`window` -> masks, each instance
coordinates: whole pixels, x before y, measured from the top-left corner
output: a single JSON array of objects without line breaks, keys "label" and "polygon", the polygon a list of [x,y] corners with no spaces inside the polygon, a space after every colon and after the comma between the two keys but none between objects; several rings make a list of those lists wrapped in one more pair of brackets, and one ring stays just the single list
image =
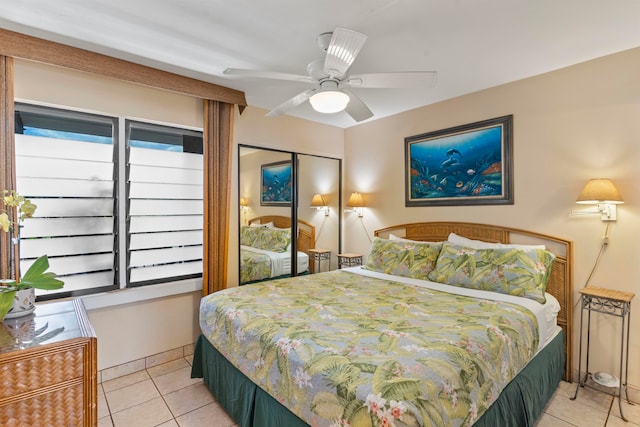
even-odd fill
[{"label": "window", "polygon": [[163,281],[170,277],[174,280],[202,276],[203,240],[203,147],[202,132],[191,131],[131,121],[127,121],[128,149],[128,216],[129,220],[128,245],[129,262],[127,283],[136,286]]},{"label": "window", "polygon": [[[140,286],[202,275],[202,132],[131,121],[117,118],[17,103],[15,108],[16,128],[16,171],[18,192],[31,199],[38,206],[35,217],[24,221],[20,241],[21,271],[25,271],[39,255],[49,255],[50,267],[65,283],[64,289],[54,292],[38,291],[38,299],[47,299],[80,295],[133,286]],[[121,127],[126,129],[125,146],[121,147],[118,141]]]}]

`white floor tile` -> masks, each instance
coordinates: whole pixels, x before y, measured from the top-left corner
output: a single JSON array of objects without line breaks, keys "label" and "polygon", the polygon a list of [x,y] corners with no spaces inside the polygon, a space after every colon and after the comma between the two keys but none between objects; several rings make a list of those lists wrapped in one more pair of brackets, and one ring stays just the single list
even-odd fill
[{"label": "white floor tile", "polygon": [[152,427],[172,420],[173,416],[161,397],[160,397],[112,414],[114,427]]},{"label": "white floor tile", "polygon": [[106,393],[106,399],[111,413],[115,414],[121,411],[149,401],[155,398],[160,398],[160,394],[151,380],[147,380]]}]

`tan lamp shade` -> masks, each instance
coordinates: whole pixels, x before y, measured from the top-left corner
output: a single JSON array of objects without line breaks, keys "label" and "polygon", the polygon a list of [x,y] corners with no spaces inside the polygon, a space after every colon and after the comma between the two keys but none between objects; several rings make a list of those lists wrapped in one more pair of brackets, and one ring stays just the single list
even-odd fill
[{"label": "tan lamp shade", "polygon": [[246,198],[240,198],[240,199],[239,203],[241,207],[248,207],[248,202]]},{"label": "tan lamp shade", "polygon": [[611,179],[601,178],[589,180],[577,198],[576,203],[583,204],[596,204],[600,203],[615,204],[622,204],[624,201]]},{"label": "tan lamp shade", "polygon": [[320,194],[315,194],[312,199],[310,205],[310,207],[325,207],[326,203],[322,195]]},{"label": "tan lamp shade", "polygon": [[362,196],[361,193],[357,192],[353,192],[350,196],[347,203],[347,206],[356,208],[359,207],[365,207],[364,201]]}]

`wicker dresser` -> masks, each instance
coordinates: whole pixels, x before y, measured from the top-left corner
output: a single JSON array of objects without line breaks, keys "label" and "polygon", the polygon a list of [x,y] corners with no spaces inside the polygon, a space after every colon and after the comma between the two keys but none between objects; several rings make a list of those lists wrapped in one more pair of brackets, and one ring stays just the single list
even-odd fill
[{"label": "wicker dresser", "polygon": [[97,339],[87,317],[81,299],[72,300],[38,305],[34,314],[16,319],[5,319],[4,323],[0,322],[0,426],[97,426]]}]

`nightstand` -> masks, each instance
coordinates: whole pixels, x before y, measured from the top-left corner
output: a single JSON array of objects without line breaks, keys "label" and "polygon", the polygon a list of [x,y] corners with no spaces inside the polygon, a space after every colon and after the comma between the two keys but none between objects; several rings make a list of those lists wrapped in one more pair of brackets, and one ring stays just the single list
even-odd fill
[{"label": "nightstand", "polygon": [[[628,403],[632,404],[629,398],[627,386],[630,325],[630,303],[636,294],[596,287],[585,287],[579,291],[581,295],[580,338],[578,375],[579,379],[575,394],[571,399],[576,399],[580,388],[585,386],[595,388],[593,383],[606,387],[618,390],[609,394],[618,397],[620,414],[623,420],[628,421],[624,416],[621,402],[623,389]],[[621,340],[619,370],[619,378],[603,372],[589,373],[589,355],[591,315],[592,311],[621,318]],[[587,314],[586,360],[584,377],[582,376],[583,328],[583,317],[585,310]]]},{"label": "nightstand", "polygon": [[337,254],[338,262],[338,268],[357,266],[362,265],[362,260],[363,254],[347,253],[342,254]]},{"label": "nightstand", "polygon": [[[312,261],[312,271],[313,273],[317,272],[321,272],[321,262],[326,260],[328,263],[328,272],[331,268],[331,251],[326,249],[313,248],[315,249],[308,249],[309,255]],[[317,271],[316,268],[316,262],[317,264]]]},{"label": "nightstand", "polygon": [[35,312],[27,316],[0,321],[0,425],[5,426],[17,421],[18,425],[41,426],[97,426],[97,339],[87,317],[81,299],[70,300],[37,305]]}]

